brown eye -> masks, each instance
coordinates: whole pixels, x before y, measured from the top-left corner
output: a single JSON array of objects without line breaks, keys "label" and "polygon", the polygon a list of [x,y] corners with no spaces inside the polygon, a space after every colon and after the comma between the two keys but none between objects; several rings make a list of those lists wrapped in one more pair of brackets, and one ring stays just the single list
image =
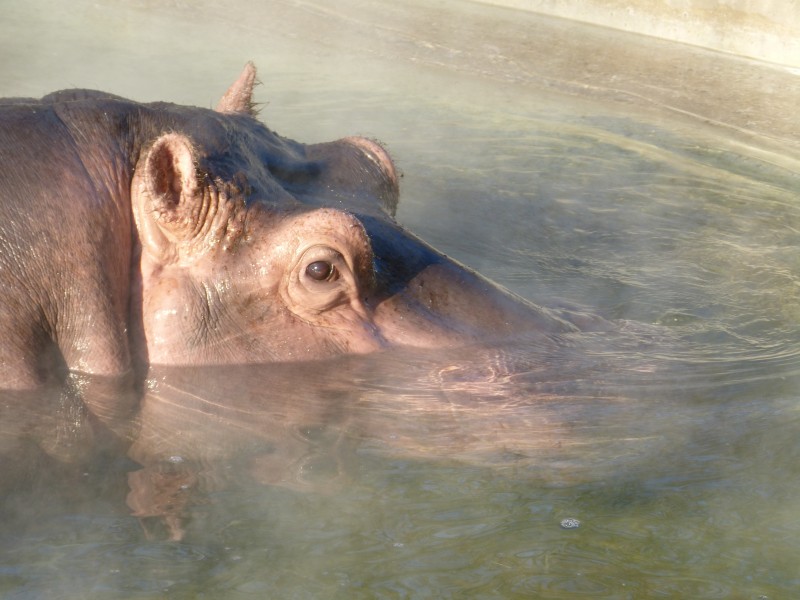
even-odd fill
[{"label": "brown eye", "polygon": [[319,281],[325,281],[333,278],[335,271],[334,265],[327,261],[316,261],[309,264],[306,268],[306,274],[312,279]]}]

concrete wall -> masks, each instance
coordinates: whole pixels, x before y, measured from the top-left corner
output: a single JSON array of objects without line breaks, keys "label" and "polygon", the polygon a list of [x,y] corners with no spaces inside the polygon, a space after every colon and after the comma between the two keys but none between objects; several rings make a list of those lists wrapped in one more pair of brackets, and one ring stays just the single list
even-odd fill
[{"label": "concrete wall", "polygon": [[800,69],[800,0],[479,0],[486,3],[527,10],[548,15],[571,19],[690,44]]}]

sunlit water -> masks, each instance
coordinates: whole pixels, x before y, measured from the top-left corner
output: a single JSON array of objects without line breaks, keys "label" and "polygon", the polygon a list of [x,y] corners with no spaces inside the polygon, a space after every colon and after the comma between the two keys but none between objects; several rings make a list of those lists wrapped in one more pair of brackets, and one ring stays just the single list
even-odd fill
[{"label": "sunlit water", "polygon": [[[218,72],[251,57],[261,66],[263,118],[281,133],[309,142],[357,133],[380,137],[403,170],[400,222],[435,246],[537,304],[587,311],[616,321],[617,331],[515,341],[502,348],[470,348],[447,353],[395,353],[312,366],[155,373],[141,438],[132,454],[141,464],[113,455],[77,473],[42,463],[17,476],[4,497],[0,530],[0,595],[5,598],[373,598],[643,598],[788,598],[800,588],[800,350],[800,214],[798,174],[735,147],[724,135],[695,123],[477,80],[402,64],[385,76],[386,64],[372,59],[331,69],[336,60],[288,35],[259,37],[245,25],[228,37],[201,20],[172,21],[181,4],[162,15],[141,7],[126,10],[94,4],[46,17],[13,12],[9,27],[27,23],[39,42],[23,37],[13,46],[19,57],[38,51],[41,62],[35,76],[5,60],[4,95],[27,95],[71,85],[101,87],[130,97],[210,105],[235,74]],[[169,542],[170,523],[149,513],[160,492],[184,539]],[[55,25],[87,18],[95,35]],[[49,67],[61,47],[74,54],[69,66]],[[85,61],[99,46],[118,63]],[[153,78],[131,75],[144,64]],[[157,60],[181,49],[176,61]]]}]

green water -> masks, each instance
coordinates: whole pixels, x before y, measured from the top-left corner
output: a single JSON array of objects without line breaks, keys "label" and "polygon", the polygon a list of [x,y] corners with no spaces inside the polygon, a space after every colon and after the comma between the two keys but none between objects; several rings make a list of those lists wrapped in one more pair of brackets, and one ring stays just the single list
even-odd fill
[{"label": "green water", "polygon": [[[144,1],[126,9],[97,3],[43,16],[15,7],[6,23],[35,33],[14,43],[16,64],[5,53],[3,94],[37,94],[69,85],[97,87],[132,97],[212,105],[245,58],[261,66],[263,117],[277,131],[306,142],[357,134],[379,137],[403,171],[400,221],[428,242],[537,304],[588,311],[617,321],[618,330],[433,354],[398,353],[336,362],[322,369],[210,371],[154,377],[154,418],[145,428],[166,478],[191,482],[180,517],[184,540],[170,543],[164,524],[148,516],[141,525],[125,502],[135,462],[109,456],[81,472],[37,464],[5,493],[0,511],[0,596],[7,598],[791,598],[800,590],[800,202],[800,179],[789,152],[778,161],[723,131],[677,116],[513,85],[366,55],[362,64],[339,64],[337,53],[282,30],[272,35],[254,21],[219,28],[176,5],[157,10]],[[276,18],[281,16],[292,3],[276,3]],[[561,527],[564,519],[578,519],[578,528]]]}]

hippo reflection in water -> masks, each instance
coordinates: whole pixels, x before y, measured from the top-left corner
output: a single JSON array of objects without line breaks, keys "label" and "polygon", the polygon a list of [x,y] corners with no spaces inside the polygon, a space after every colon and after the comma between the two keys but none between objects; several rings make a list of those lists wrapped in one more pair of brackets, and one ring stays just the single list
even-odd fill
[{"label": "hippo reflection in water", "polygon": [[[34,416],[37,443],[53,455],[90,441],[98,432],[113,439],[135,435],[126,427],[135,420],[150,369],[156,366],[240,365],[321,360],[339,355],[368,353],[394,347],[437,348],[503,339],[526,332],[561,332],[576,329],[569,320],[513,296],[424,244],[397,224],[393,217],[398,199],[397,173],[382,146],[360,136],[307,146],[279,136],[256,119],[252,99],[256,70],[250,63],[213,110],[162,103],[142,104],[97,91],[65,90],[40,99],[11,99],[0,102],[0,187],[2,194],[0,233],[0,381],[9,398],[28,398],[51,418],[69,423],[54,435]],[[13,420],[5,419],[4,433],[13,437]],[[13,401],[5,403],[7,413],[15,413]]]}]

